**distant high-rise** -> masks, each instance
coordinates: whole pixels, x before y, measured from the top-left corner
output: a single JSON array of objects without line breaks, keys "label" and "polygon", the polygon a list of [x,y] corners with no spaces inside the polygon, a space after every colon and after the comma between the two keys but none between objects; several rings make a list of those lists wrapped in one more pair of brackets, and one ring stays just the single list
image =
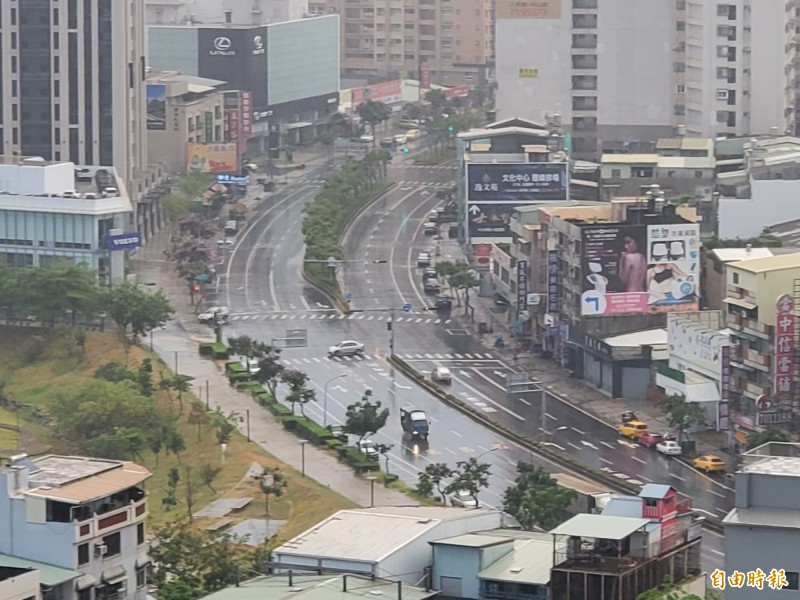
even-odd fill
[{"label": "distant high-rise", "polygon": [[1,0],[0,5],[0,155],[40,156],[49,160],[67,160],[86,165],[113,165],[125,180],[132,196],[136,194],[138,180],[146,168],[145,43],[144,0]]}]

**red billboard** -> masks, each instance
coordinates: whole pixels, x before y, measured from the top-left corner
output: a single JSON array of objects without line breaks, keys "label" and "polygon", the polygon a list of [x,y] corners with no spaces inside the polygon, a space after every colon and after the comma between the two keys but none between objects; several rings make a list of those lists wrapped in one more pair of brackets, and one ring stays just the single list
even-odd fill
[{"label": "red billboard", "polygon": [[468,96],[471,90],[471,86],[467,84],[456,86],[457,87],[447,88],[444,90],[444,94],[447,99],[459,98]]},{"label": "red billboard", "polygon": [[776,309],[777,307],[774,345],[775,349],[774,358],[774,384],[773,397],[778,398],[782,397],[791,398],[793,394],[795,357],[794,359],[795,342],[794,337],[796,326],[794,310],[795,302],[791,295],[785,294],[777,298]]},{"label": "red billboard", "polygon": [[430,65],[428,61],[423,61],[420,66],[420,87],[423,89],[430,89],[431,85],[431,69]]},{"label": "red billboard", "polygon": [[252,133],[253,106],[252,99],[252,92],[248,91],[240,91],[240,116],[239,114],[240,129],[239,143],[240,153],[245,153],[247,149],[247,140],[251,137]]},{"label": "red billboard", "polygon": [[352,95],[351,104],[353,108],[368,100],[379,101],[386,103],[402,102],[402,84],[401,80],[394,80],[352,89]]}]

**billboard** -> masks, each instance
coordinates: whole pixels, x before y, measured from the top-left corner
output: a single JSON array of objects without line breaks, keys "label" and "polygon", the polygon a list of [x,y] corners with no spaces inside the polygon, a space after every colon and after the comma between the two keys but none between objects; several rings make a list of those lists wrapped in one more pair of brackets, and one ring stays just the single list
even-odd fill
[{"label": "billboard", "polygon": [[187,169],[213,173],[227,173],[239,171],[238,160],[237,145],[233,143],[225,143],[223,144],[187,144]]},{"label": "billboard", "polygon": [[445,97],[449,100],[456,98],[461,98],[469,96],[471,89],[471,85],[467,84],[457,86],[443,89]]},{"label": "billboard", "polygon": [[774,382],[773,395],[776,399],[783,397],[791,399],[793,397],[795,357],[794,358],[796,322],[794,298],[789,294],[784,294],[778,297],[776,304],[776,318],[774,346],[775,350],[774,359]]},{"label": "billboard", "polygon": [[676,369],[682,362],[690,365],[692,369],[716,381],[722,381],[725,367],[724,361],[725,357],[724,349],[730,346],[729,336],[678,315],[668,315],[667,326],[670,353],[671,357],[677,358]]},{"label": "billboard", "polygon": [[468,198],[470,202],[483,203],[491,202],[504,203],[514,202],[521,203],[549,200],[568,200],[568,172],[566,163],[483,163],[467,165]]},{"label": "billboard", "polygon": [[142,243],[142,235],[138,232],[131,232],[117,235],[108,235],[106,242],[106,246],[108,250],[113,251],[126,250],[141,247]]},{"label": "billboard", "polygon": [[419,73],[419,81],[420,89],[430,89],[431,85],[431,68],[430,64],[426,59],[420,63]]},{"label": "billboard", "polygon": [[528,272],[527,274],[528,265],[527,261],[521,260],[517,262],[517,308],[518,312],[526,310],[528,302],[527,303],[528,287]]},{"label": "billboard", "polygon": [[156,131],[162,131],[166,130],[166,86],[161,84],[147,84],[146,88],[147,98],[147,130]]},{"label": "billboard", "polygon": [[602,226],[582,228],[582,284],[581,315],[614,315],[634,313],[654,313],[691,312],[699,310],[699,226],[695,224],[644,225],[610,224]]},{"label": "billboard", "polygon": [[501,19],[559,19],[561,16],[561,4],[562,0],[496,0],[496,18]]},{"label": "billboard", "polygon": [[547,312],[553,315],[557,315],[560,310],[560,281],[559,258],[559,254],[558,250],[549,250],[547,253],[547,283],[548,287],[547,296]]},{"label": "billboard", "polygon": [[470,204],[467,211],[468,227],[469,238],[492,237],[511,237],[510,222],[517,204]]},{"label": "billboard", "polygon": [[352,97],[351,104],[354,109],[359,105],[367,100],[380,101],[386,103],[402,102],[402,85],[400,80],[393,80],[363,87],[355,88],[351,90]]}]

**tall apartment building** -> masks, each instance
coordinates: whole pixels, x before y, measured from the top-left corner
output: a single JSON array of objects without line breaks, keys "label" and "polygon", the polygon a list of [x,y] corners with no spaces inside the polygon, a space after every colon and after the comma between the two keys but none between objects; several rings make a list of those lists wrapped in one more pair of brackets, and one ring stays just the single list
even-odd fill
[{"label": "tall apartment building", "polygon": [[498,118],[557,119],[573,136],[573,156],[596,159],[603,152],[651,152],[656,138],[683,135],[710,137],[783,132],[793,123],[794,93],[794,3],[781,0],[604,0],[550,0],[537,10],[519,8],[514,0],[497,0],[497,44]]},{"label": "tall apartment building", "polygon": [[68,456],[45,456],[34,459],[22,455],[13,458],[10,465],[0,469],[0,555],[37,562],[73,572],[73,583],[59,590],[57,597],[64,600],[146,600],[146,568],[149,562],[145,532],[145,522],[148,515],[147,500],[142,484],[151,474],[147,468],[130,462]]},{"label": "tall apartment building", "polygon": [[72,162],[83,165],[114,165],[134,196],[139,187],[131,184],[143,175],[146,166],[145,53],[144,3],[140,0],[4,0],[0,7],[0,155],[40,156],[47,160]]},{"label": "tall apartment building", "polygon": [[341,61],[343,77],[368,79],[372,81],[382,81],[408,77],[415,79],[423,72],[430,72],[430,81],[437,84],[451,86],[467,83],[477,84],[485,81],[493,61],[493,0],[309,0],[309,12],[315,15],[338,13],[341,17]]},{"label": "tall apartment building", "polygon": [[147,25],[207,24],[260,25],[300,19],[309,13],[309,0],[145,0]]}]

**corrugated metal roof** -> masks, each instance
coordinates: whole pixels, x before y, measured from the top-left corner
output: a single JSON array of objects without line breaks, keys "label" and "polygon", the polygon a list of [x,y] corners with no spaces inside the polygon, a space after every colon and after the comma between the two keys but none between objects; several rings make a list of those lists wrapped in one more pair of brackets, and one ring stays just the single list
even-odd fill
[{"label": "corrugated metal roof", "polygon": [[669,485],[649,483],[644,485],[639,494],[639,498],[658,499],[663,499],[669,492],[672,489]]},{"label": "corrugated metal roof", "polygon": [[514,549],[477,574],[480,579],[495,581],[510,582],[538,585],[548,585],[550,580],[550,574],[553,564],[553,540],[514,540]]},{"label": "corrugated metal roof", "polygon": [[758,273],[795,268],[800,268],[800,253],[793,253],[789,254],[774,256],[758,259],[753,259],[729,263],[728,266],[737,269],[754,273]]},{"label": "corrugated metal roof", "polygon": [[601,159],[601,164],[640,164],[644,163],[649,164],[657,164],[660,157],[656,154],[604,154]]},{"label": "corrugated metal roof", "polygon": [[132,462],[123,462],[121,467],[56,487],[45,486],[27,490],[26,495],[58,500],[69,503],[77,504],[97,500],[139,484],[151,476],[151,471],[147,468]]},{"label": "corrugated metal roof", "polygon": [[616,495],[611,498],[601,514],[606,516],[610,516],[634,518],[640,518],[642,513],[642,503],[640,498],[631,496],[618,496]]},{"label": "corrugated metal roof", "polygon": [[466,534],[458,536],[434,541],[432,544],[478,548],[482,548],[511,542],[510,538],[505,538],[482,534]]},{"label": "corrugated metal roof", "polygon": [[748,260],[760,258],[766,258],[774,255],[770,248],[718,248],[710,252],[718,259],[723,262],[728,262]]},{"label": "corrugated metal roof", "polygon": [[650,329],[641,331],[604,338],[603,341],[610,346],[615,347],[636,347],[668,344],[668,333],[666,329]]},{"label": "corrugated metal roof", "polygon": [[549,532],[554,535],[572,536],[601,539],[618,540],[622,539],[645,527],[649,523],[649,519],[610,516],[593,514],[579,514]]},{"label": "corrugated metal roof", "polygon": [[681,148],[683,150],[712,150],[715,141],[710,138],[695,138],[687,137],[682,139]]},{"label": "corrugated metal roof", "polygon": [[663,150],[677,150],[681,148],[682,138],[662,138],[657,140],[656,149]]},{"label": "corrugated metal roof", "polygon": [[52,565],[10,555],[0,554],[0,566],[11,568],[37,570],[39,573],[40,584],[50,587],[58,585],[76,579],[83,574],[80,572],[66,569]]},{"label": "corrugated metal roof", "polygon": [[658,161],[658,167],[667,169],[671,168],[700,169],[711,169],[715,168],[716,162],[714,157],[694,157],[672,156],[660,157]]}]

